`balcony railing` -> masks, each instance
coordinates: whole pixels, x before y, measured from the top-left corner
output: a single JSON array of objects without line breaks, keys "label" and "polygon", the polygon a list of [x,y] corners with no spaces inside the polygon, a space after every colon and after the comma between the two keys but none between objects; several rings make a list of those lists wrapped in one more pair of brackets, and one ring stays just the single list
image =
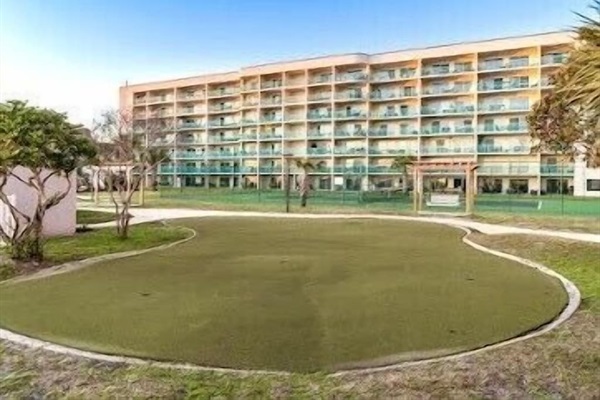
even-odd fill
[{"label": "balcony railing", "polygon": [[508,176],[513,175],[537,175],[539,168],[539,164],[535,163],[498,163],[488,164],[484,163],[478,167],[477,172],[478,175],[493,175],[504,175]]},{"label": "balcony railing", "polygon": [[212,128],[216,128],[220,127],[225,128],[234,128],[239,126],[239,122],[237,121],[210,121],[209,123],[209,127]]},{"label": "balcony railing", "polygon": [[335,119],[359,119],[366,118],[366,113],[361,111],[336,111],[335,114]]},{"label": "balcony railing", "polygon": [[208,143],[217,143],[232,142],[239,141],[242,137],[239,135],[224,136],[226,135],[222,136],[209,136],[208,141]]},{"label": "balcony railing", "polygon": [[259,122],[255,119],[250,119],[246,118],[241,120],[241,125],[244,126],[248,126],[255,125]]},{"label": "balcony railing", "polygon": [[471,85],[454,85],[452,86],[439,86],[425,87],[422,94],[431,96],[432,95],[443,95],[450,94],[467,93],[471,91]]},{"label": "balcony railing", "polygon": [[493,133],[504,132],[523,133],[527,132],[528,128],[527,124],[513,124],[499,125],[493,124],[495,125],[481,125],[477,128],[480,133]]},{"label": "balcony railing", "polygon": [[240,92],[238,88],[229,88],[227,89],[212,90],[208,92],[208,96],[211,97],[219,97],[236,95]]},{"label": "balcony railing", "polygon": [[540,164],[540,175],[567,176],[574,174],[574,165],[572,164],[561,165],[553,164]]},{"label": "balcony railing", "polygon": [[419,114],[413,109],[409,109],[407,110],[393,111],[375,112],[371,113],[371,118],[376,119],[385,119],[402,118],[406,118],[415,117]]},{"label": "balcony railing", "polygon": [[391,167],[392,166],[373,165],[369,165],[368,168],[368,172],[369,174],[378,173],[389,173],[398,174],[403,172],[400,169]]},{"label": "balcony railing", "polygon": [[250,91],[254,91],[258,90],[258,85],[257,83],[254,83],[250,84],[243,85],[241,90],[245,92]]},{"label": "balcony railing", "polygon": [[367,152],[366,148],[360,147],[354,147],[356,148],[348,147],[337,147],[335,148],[334,149],[334,154],[339,155],[365,155]]},{"label": "balcony railing", "polygon": [[474,133],[474,128],[471,126],[457,126],[453,127],[445,126],[440,127],[438,126],[424,126],[421,131],[421,134],[426,136],[431,135],[466,134],[470,134]]},{"label": "balcony railing", "polygon": [[361,129],[359,130],[354,130],[350,131],[344,130],[336,130],[334,133],[334,137],[337,138],[357,138],[366,137],[366,131]]},{"label": "balcony railing", "polygon": [[282,100],[281,98],[278,98],[274,99],[265,99],[261,100],[261,106],[277,106],[282,104]]},{"label": "balcony railing", "polygon": [[371,156],[385,156],[389,155],[393,156],[398,155],[408,155],[417,154],[416,150],[412,149],[406,148],[383,149],[375,147],[368,148],[368,154]]},{"label": "balcony railing", "polygon": [[457,66],[453,68],[447,67],[443,67],[423,66],[421,73],[424,76],[439,76],[455,74],[463,73],[468,72],[473,72],[474,70],[472,66]]},{"label": "balcony railing", "polygon": [[261,156],[280,156],[283,154],[281,149],[260,149],[257,153]]},{"label": "balcony railing", "polygon": [[331,119],[332,117],[332,113],[330,112],[326,113],[318,113],[320,114],[314,113],[308,113],[307,115],[307,119],[310,120],[318,120]]},{"label": "balcony railing", "polygon": [[325,132],[309,131],[307,134],[307,138],[311,139],[326,138],[331,138],[331,132]]},{"label": "balcony railing", "polygon": [[484,62],[480,63],[478,67],[480,71],[486,71],[507,69],[520,68],[528,67],[532,65],[528,59],[517,59],[513,60],[496,60]]},{"label": "balcony railing", "polygon": [[497,112],[518,111],[529,111],[530,107],[528,103],[518,104],[511,104],[499,103],[497,104],[481,104],[477,107],[479,112],[488,112],[493,113]]},{"label": "balcony railing", "polygon": [[245,158],[252,157],[256,157],[258,153],[256,150],[242,150],[237,153],[241,156],[239,157],[247,157]]},{"label": "balcony railing", "polygon": [[332,75],[318,75],[320,76],[316,76],[309,78],[309,85],[314,84],[320,84],[331,83],[333,79],[332,80]]},{"label": "balcony railing", "polygon": [[174,99],[170,96],[153,96],[148,98],[148,103],[155,103],[168,102],[172,102],[173,100]]},{"label": "balcony railing", "polygon": [[318,147],[314,148],[309,148],[306,150],[306,154],[309,155],[330,155],[332,151],[330,148]]},{"label": "balcony railing", "polygon": [[475,151],[473,147],[465,146],[425,146],[421,148],[420,154],[425,155],[429,155],[450,154],[471,154]]},{"label": "balcony railing", "polygon": [[147,100],[146,97],[141,97],[143,98],[134,98],[133,104],[134,103],[136,105],[146,104]]},{"label": "balcony railing", "polygon": [[264,116],[260,118],[260,123],[266,124],[273,123],[278,123],[282,122],[283,118],[280,116]]},{"label": "balcony railing", "polygon": [[422,115],[431,115],[452,114],[469,114],[475,112],[475,107],[472,105],[454,105],[446,108],[426,106],[422,107],[421,112]]},{"label": "balcony railing", "polygon": [[265,81],[267,82],[263,82],[261,86],[261,89],[268,89],[281,88],[283,85],[282,81]]},{"label": "balcony railing", "polygon": [[258,135],[258,139],[264,141],[280,140],[283,138],[283,134],[279,133],[263,132],[262,132]]},{"label": "balcony railing", "polygon": [[263,166],[259,167],[259,173],[264,174],[281,174],[282,172],[282,167],[281,165],[277,165],[275,166]]},{"label": "balcony railing", "polygon": [[338,100],[365,100],[366,98],[362,93],[360,94],[349,92],[351,93],[338,93],[335,95],[335,99]]},{"label": "balcony railing", "polygon": [[568,58],[568,54],[564,53],[562,54],[551,54],[542,56],[541,63],[543,65],[554,65],[563,64],[567,62]]},{"label": "balcony railing", "polygon": [[204,159],[204,153],[199,152],[185,151],[179,151],[181,152],[171,153],[171,156],[173,160],[195,160]]},{"label": "balcony railing", "polygon": [[182,138],[177,141],[178,144],[186,144],[190,145],[195,144],[202,144],[205,142],[201,139],[203,138],[198,138],[190,137],[192,138],[187,137],[189,138]]},{"label": "balcony railing", "polygon": [[534,84],[532,85],[528,82],[513,82],[507,81],[509,82],[494,83],[496,82],[480,82],[478,85],[478,90],[484,92],[490,91],[511,90],[523,89],[527,89],[538,86]]},{"label": "balcony railing", "polygon": [[333,169],[334,173],[345,174],[364,174],[368,171],[366,166],[334,166]]},{"label": "balcony railing", "polygon": [[397,75],[396,72],[391,73],[387,72],[376,72],[371,75],[371,82],[387,82],[396,80],[401,79],[410,79],[416,77],[416,69],[406,69],[401,71]]},{"label": "balcony railing", "polygon": [[179,130],[192,129],[201,129],[205,127],[205,124],[201,122],[182,122],[177,125],[177,129]]},{"label": "balcony railing", "polygon": [[199,100],[203,100],[205,97],[203,93],[177,93],[177,100],[180,101],[188,101]]},{"label": "balcony railing", "polygon": [[209,108],[209,112],[213,113],[226,112],[232,111],[238,108],[238,105],[230,104],[225,104],[221,106],[213,107]]},{"label": "balcony railing", "polygon": [[490,154],[522,154],[530,152],[530,147],[525,145],[515,145],[511,146],[493,145],[480,144],[477,149],[479,153]]},{"label": "balcony railing", "polygon": [[232,151],[208,151],[206,154],[206,158],[209,159],[220,159],[235,158],[239,158],[240,154],[236,152]]},{"label": "balcony railing", "polygon": [[397,99],[412,97],[417,96],[416,90],[412,91],[406,92],[373,92],[369,95],[372,101],[381,101]]},{"label": "balcony railing", "polygon": [[330,101],[332,100],[332,96],[331,93],[326,93],[328,94],[319,94],[311,96],[308,97],[308,102],[317,102]]},{"label": "balcony railing", "polygon": [[350,73],[346,73],[338,74],[336,76],[336,81],[339,82],[358,82],[365,81],[368,79],[368,75],[366,73],[362,72],[354,72]]},{"label": "balcony railing", "polygon": [[373,129],[369,130],[369,137],[377,138],[390,137],[396,137],[405,136],[418,135],[419,133],[416,127],[408,127],[406,128],[402,128],[398,131],[394,131],[379,129]]}]

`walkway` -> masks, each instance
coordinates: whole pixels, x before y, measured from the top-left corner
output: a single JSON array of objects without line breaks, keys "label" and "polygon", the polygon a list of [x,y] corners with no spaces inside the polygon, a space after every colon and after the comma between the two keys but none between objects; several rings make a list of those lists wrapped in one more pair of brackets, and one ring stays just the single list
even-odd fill
[{"label": "walkway", "polygon": [[[265,212],[224,211],[181,209],[161,209],[137,208],[130,211],[135,217],[131,222],[136,224],[148,222],[172,219],[219,216],[224,217],[232,216],[237,217],[264,217],[287,218],[369,218],[387,220],[398,220],[437,223],[453,226],[466,228],[486,234],[491,235],[514,234],[522,234],[537,235],[567,239],[595,243],[600,243],[600,234],[584,233],[535,229],[499,225],[477,222],[465,219],[440,217],[420,217],[366,214],[293,214]],[[113,226],[114,222],[91,225],[96,228]],[[83,209],[107,212],[107,208],[86,207]]]}]

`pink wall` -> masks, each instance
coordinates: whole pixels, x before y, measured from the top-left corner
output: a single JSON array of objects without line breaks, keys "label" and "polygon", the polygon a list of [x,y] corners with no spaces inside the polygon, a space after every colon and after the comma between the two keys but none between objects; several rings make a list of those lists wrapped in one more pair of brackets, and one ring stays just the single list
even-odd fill
[{"label": "pink wall", "polygon": [[[46,236],[54,236],[71,235],[75,233],[76,223],[76,178],[74,172],[70,178],[72,182],[71,190],[68,195],[57,205],[47,211],[43,224],[43,234]],[[30,215],[34,212],[37,201],[37,192],[15,178],[10,178],[3,190],[8,196],[14,196],[14,203],[18,209],[28,215]],[[65,177],[52,177],[46,184],[47,195],[65,190],[67,186],[67,181]],[[22,179],[26,179],[31,176],[31,170],[22,167],[18,167],[12,171]]]}]

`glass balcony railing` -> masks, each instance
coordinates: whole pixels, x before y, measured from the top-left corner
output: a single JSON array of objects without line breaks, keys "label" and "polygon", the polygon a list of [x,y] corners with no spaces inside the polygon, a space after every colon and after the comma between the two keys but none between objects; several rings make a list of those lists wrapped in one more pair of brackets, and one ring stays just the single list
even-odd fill
[{"label": "glass balcony railing", "polygon": [[398,174],[403,172],[400,169],[391,167],[392,166],[373,165],[369,165],[368,168],[368,173],[370,174],[385,173]]},{"label": "glass balcony railing", "polygon": [[253,83],[251,84],[247,84],[241,87],[243,88],[241,89],[243,92],[254,91],[258,90],[258,85],[257,83]]},{"label": "glass balcony railing", "polygon": [[471,65],[458,65],[453,68],[449,66],[423,66],[421,73],[424,76],[440,76],[454,74],[469,72],[475,71]]},{"label": "glass balcony railing", "polygon": [[364,174],[368,171],[366,166],[358,165],[354,165],[356,166],[335,166],[333,167],[333,171],[334,173],[345,174]]},{"label": "glass balcony railing", "polygon": [[366,118],[366,113],[361,111],[356,110],[354,111],[336,111],[335,114],[335,119],[359,119]]},{"label": "glass balcony railing", "polygon": [[243,141],[253,141],[257,140],[257,135],[255,132],[254,134],[250,133],[247,133],[242,135],[240,140]]},{"label": "glass balcony railing", "polygon": [[505,145],[479,144],[477,149],[479,153],[490,154],[522,154],[530,152],[530,147],[526,145],[512,145],[514,146]]},{"label": "glass balcony railing", "polygon": [[148,103],[155,103],[172,102],[173,100],[174,99],[170,96],[153,96],[148,98]]},{"label": "glass balcony railing", "polygon": [[304,119],[303,115],[286,115],[284,119],[285,119],[286,122],[293,122],[300,121],[304,121]]},{"label": "glass balcony railing", "polygon": [[500,125],[496,124],[480,125],[477,130],[481,133],[491,133],[506,132],[521,133],[525,133],[529,130],[527,124],[523,123],[516,124],[510,124]]},{"label": "glass balcony railing", "polygon": [[401,155],[408,155],[417,154],[416,150],[407,148],[395,148],[393,149],[387,148],[369,147],[368,152],[369,156],[387,156],[392,155],[390,156]]},{"label": "glass balcony railing", "polygon": [[260,118],[260,123],[268,124],[269,123],[278,123],[282,122],[283,118],[280,116],[264,116]]},{"label": "glass balcony railing", "polygon": [[236,152],[230,151],[208,151],[206,154],[206,158],[209,159],[217,159],[232,158],[236,158],[240,157],[240,154]]},{"label": "glass balcony railing", "polygon": [[146,104],[147,102],[147,98],[145,97],[141,97],[139,98],[134,98],[133,104],[134,103],[136,105]]},{"label": "glass balcony railing", "polygon": [[530,107],[528,101],[527,103],[523,102],[525,103],[515,104],[498,103],[494,104],[480,104],[478,107],[478,112],[487,112],[492,113],[496,112],[519,111],[529,111]]},{"label": "glass balcony railing", "polygon": [[265,81],[267,82],[263,82],[261,86],[261,89],[268,89],[281,88],[283,85],[282,81]]},{"label": "glass balcony railing", "polygon": [[361,129],[357,130],[336,130],[334,133],[334,137],[337,138],[349,138],[366,137],[366,131]]},{"label": "glass balcony railing", "polygon": [[434,135],[462,134],[470,134],[474,133],[474,128],[471,126],[456,126],[452,127],[446,126],[424,126],[421,131],[421,134],[425,136]]},{"label": "glass balcony railing", "polygon": [[461,93],[467,93],[471,91],[471,85],[456,85],[450,86],[439,86],[425,87],[422,94],[425,96],[440,95],[456,94]]},{"label": "glass balcony railing", "polygon": [[242,119],[240,123],[243,126],[247,126],[256,125],[258,122],[258,120],[254,119],[244,118],[246,119]]},{"label": "glass balcony railing", "polygon": [[565,176],[569,176],[574,174],[574,164],[557,165],[559,164],[540,164],[540,174],[542,175]]},{"label": "glass balcony railing", "polygon": [[324,84],[333,82],[332,75],[328,74],[326,75],[322,75],[314,76],[309,79],[309,85],[314,84]]},{"label": "glass balcony railing", "polygon": [[389,91],[391,92],[385,92],[375,91],[370,94],[370,99],[373,101],[381,101],[397,99],[412,97],[414,97],[418,95],[415,89],[411,91],[395,92]]},{"label": "glass balcony railing", "polygon": [[306,153],[308,155],[330,155],[332,151],[331,150],[330,148],[320,147],[314,147],[306,149]]},{"label": "glass balcony railing", "polygon": [[267,132],[262,132],[258,135],[258,139],[262,141],[271,141],[276,140],[274,141],[280,140],[283,138],[283,134],[279,133]]},{"label": "glass balcony railing", "polygon": [[371,75],[371,82],[385,82],[394,81],[400,79],[410,79],[416,77],[417,73],[416,69],[403,69],[397,74],[395,70],[391,71],[376,72]]},{"label": "glass balcony railing", "polygon": [[356,93],[350,92],[348,93],[338,93],[335,95],[335,99],[338,100],[364,100],[367,98],[361,93]]},{"label": "glass balcony railing", "polygon": [[563,53],[559,54],[550,54],[542,56],[541,63],[543,65],[557,65],[566,63],[568,59],[568,54],[566,53]]},{"label": "glass balcony railing", "polygon": [[474,148],[471,146],[422,146],[420,153],[423,155],[433,155],[454,154],[471,154],[474,152]]},{"label": "glass balcony railing", "polygon": [[259,173],[264,174],[281,174],[283,170],[281,165],[278,165],[274,166],[263,166],[259,167]]},{"label": "glass balcony railing", "polygon": [[440,107],[426,106],[422,107],[421,112],[422,115],[430,115],[453,114],[469,114],[475,112],[475,107],[472,105],[450,105],[452,106]]},{"label": "glass balcony railing", "polygon": [[402,118],[406,118],[415,117],[419,114],[413,109],[402,109],[399,111],[392,111],[374,112],[370,114],[371,118],[376,119],[385,119]]},{"label": "glass balcony railing", "polygon": [[177,129],[179,130],[192,129],[201,129],[205,127],[205,124],[202,122],[182,122],[177,125]]},{"label": "glass balcony railing", "polygon": [[334,149],[334,154],[339,155],[365,155],[367,152],[366,148],[362,148],[358,147],[354,148],[348,147],[337,147],[335,148]]},{"label": "glass balcony railing", "polygon": [[239,126],[239,122],[237,121],[210,121],[209,123],[209,127],[212,128],[220,128],[218,127],[227,128],[234,128]]},{"label": "glass balcony railing", "polygon": [[209,91],[208,94],[209,97],[220,97],[236,95],[240,92],[239,88],[221,88],[223,89],[213,90]]},{"label": "glass balcony railing", "polygon": [[308,113],[307,115],[307,119],[310,120],[318,120],[331,119],[332,117],[332,113],[330,112],[326,113]]},{"label": "glass balcony railing", "polygon": [[325,101],[329,102],[332,100],[332,96],[331,93],[327,93],[325,94],[319,94],[311,96],[308,97],[308,102],[325,102]]},{"label": "glass balcony railing", "polygon": [[180,92],[182,93],[177,93],[177,100],[180,101],[185,101],[202,100],[205,98],[204,94],[200,92],[196,93],[190,93]]},{"label": "glass balcony railing", "polygon": [[190,108],[181,108],[177,110],[177,114],[180,115],[187,115],[191,114],[198,113],[198,114],[203,113],[204,110],[196,109],[192,107]]},{"label": "glass balcony railing", "polygon": [[258,153],[256,150],[240,150],[238,154],[242,157],[256,157]]},{"label": "glass balcony railing", "polygon": [[517,81],[515,82],[505,81],[503,82],[480,82],[478,85],[478,90],[483,92],[490,91],[510,90],[523,89],[528,89],[532,87],[536,87],[536,85],[530,85],[529,81],[523,82]]},{"label": "glass balcony railing", "polygon": [[186,145],[186,144],[190,145],[195,144],[203,144],[204,142],[202,138],[186,137],[187,138],[182,138],[177,141],[178,144],[182,144]]},{"label": "glass balcony railing", "polygon": [[258,151],[258,155],[261,156],[268,156],[272,157],[275,156],[280,156],[283,154],[281,149],[261,149]]},{"label": "glass balcony railing", "polygon": [[260,101],[261,106],[278,106],[282,104],[282,99],[280,98],[277,98],[273,99],[264,99]]},{"label": "glass balcony railing", "polygon": [[481,176],[488,176],[503,175],[507,176],[514,175],[537,175],[539,168],[539,164],[535,163],[498,163],[488,164],[484,163],[478,167],[477,174]]},{"label": "glass balcony railing", "polygon": [[358,82],[365,81],[368,79],[368,75],[366,73],[362,72],[354,72],[350,73],[345,73],[337,74],[336,77],[336,81],[339,82]]},{"label": "glass balcony railing", "polygon": [[212,113],[227,112],[232,111],[238,108],[238,106],[233,104],[225,104],[221,106],[213,107],[209,108],[209,111]]},{"label": "glass balcony railing", "polygon": [[257,100],[247,100],[242,103],[242,107],[255,107],[259,104]]},{"label": "glass balcony railing", "polygon": [[225,136],[209,136],[208,141],[208,143],[215,143],[232,142],[239,141],[242,137],[238,135],[233,135],[229,136],[223,135]]},{"label": "glass balcony railing", "polygon": [[307,134],[307,138],[311,139],[330,138],[331,138],[331,133],[329,132],[323,132],[313,131],[309,131]]},{"label": "glass balcony railing", "polygon": [[508,69],[519,68],[523,68],[527,67],[532,66],[528,58],[518,58],[506,60],[502,59],[481,62],[478,67],[480,71],[486,71]]},{"label": "glass balcony railing", "polygon": [[171,153],[169,157],[173,160],[193,160],[204,159],[204,153],[200,152],[190,151],[181,151],[179,152]]}]

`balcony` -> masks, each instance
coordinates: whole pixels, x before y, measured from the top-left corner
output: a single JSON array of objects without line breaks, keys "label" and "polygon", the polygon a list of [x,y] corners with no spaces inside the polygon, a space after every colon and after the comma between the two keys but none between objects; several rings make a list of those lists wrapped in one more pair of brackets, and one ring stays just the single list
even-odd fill
[{"label": "balcony", "polygon": [[254,100],[254,99],[252,100],[248,100],[243,102],[242,104],[242,108],[250,108],[258,106],[258,100]]},{"label": "balcony", "polygon": [[528,58],[520,58],[516,59],[507,61],[503,59],[484,61],[478,65],[479,71],[494,71],[499,70],[514,69],[525,68],[535,65],[530,62]]},{"label": "balcony", "polygon": [[147,103],[147,98],[145,97],[141,97],[137,98],[134,98],[133,103],[135,105],[142,105]]},{"label": "balcony", "polygon": [[304,97],[286,97],[285,100],[285,104],[301,104],[306,102],[304,101],[306,101]]},{"label": "balcony", "polygon": [[183,102],[187,101],[191,101],[204,100],[205,98],[204,94],[202,93],[187,93],[183,92],[181,93],[177,93],[176,98],[177,96],[177,101]]},{"label": "balcony", "polygon": [[475,149],[471,146],[425,146],[421,148],[420,154],[425,156],[430,155],[438,155],[459,154],[473,154]]},{"label": "balcony", "polygon": [[281,149],[261,149],[258,151],[258,155],[262,157],[280,157],[283,153]]},{"label": "balcony", "polygon": [[137,112],[139,113],[134,113],[133,118],[135,120],[143,120],[147,118],[147,114],[144,112]]},{"label": "balcony", "polygon": [[318,156],[331,155],[332,151],[330,148],[320,147],[312,147],[314,148],[309,148],[305,151],[307,155]]},{"label": "balcony", "polygon": [[371,174],[381,174],[385,173],[390,174],[399,174],[403,172],[399,169],[395,168],[390,167],[392,166],[373,165],[369,165],[368,168],[368,173]]},{"label": "balcony", "polygon": [[223,97],[234,96],[238,95],[240,91],[239,90],[238,88],[221,88],[223,89],[216,90],[212,90],[208,92],[208,97],[211,98]]},{"label": "balcony", "polygon": [[171,159],[174,160],[199,160],[204,159],[204,153],[200,152],[190,151],[179,151],[181,152],[172,153],[171,155]]},{"label": "balcony", "polygon": [[283,85],[282,81],[265,81],[267,82],[263,82],[261,86],[261,90],[276,89],[278,89],[282,87]]},{"label": "balcony", "polygon": [[238,135],[234,135],[228,136],[229,135],[224,135],[222,136],[209,136],[208,139],[208,143],[219,143],[232,142],[236,142],[240,140],[242,136]]},{"label": "balcony", "polygon": [[188,137],[184,137],[186,138],[182,138],[177,141],[177,144],[190,145],[195,145],[204,144],[204,141],[201,139],[203,138]]},{"label": "balcony", "polygon": [[330,102],[332,101],[332,97],[331,93],[327,93],[325,94],[318,94],[311,96],[309,96],[307,102],[312,103],[317,103]]},{"label": "balcony", "polygon": [[563,53],[559,54],[550,54],[542,56],[541,61],[542,66],[561,65],[567,62],[568,60],[568,54],[566,53]]},{"label": "balcony", "polygon": [[221,106],[213,107],[209,108],[209,113],[213,114],[226,113],[237,111],[240,108],[236,105],[232,104],[225,104]]},{"label": "balcony", "polygon": [[310,111],[307,115],[307,120],[312,121],[316,121],[330,119],[332,118],[332,114],[331,112],[321,113],[310,113]]},{"label": "balcony", "polygon": [[258,89],[258,84],[256,83],[251,83],[242,86],[241,91],[244,92],[257,91]]},{"label": "balcony", "polygon": [[467,126],[465,125],[452,127],[448,126],[433,126],[424,126],[421,131],[421,135],[426,136],[451,135],[458,135],[462,134],[466,135],[470,135],[474,133],[474,130],[472,126]]},{"label": "balcony", "polygon": [[209,159],[224,159],[239,158],[240,154],[233,151],[208,151],[206,154],[206,158]]},{"label": "balcony", "polygon": [[255,150],[242,150],[238,152],[238,153],[240,157],[250,158],[251,157],[256,157],[258,154],[259,153]]},{"label": "balcony", "polygon": [[259,167],[259,173],[264,174],[281,174],[283,170],[281,165],[277,165],[273,166],[263,166]]},{"label": "balcony", "polygon": [[375,112],[370,115],[371,119],[390,119],[409,118],[413,118],[418,116],[418,114],[415,110],[409,109],[402,109],[399,111],[393,111]]},{"label": "balcony", "polygon": [[410,155],[416,155],[416,150],[412,149],[404,148],[386,149],[382,149],[375,147],[369,147],[368,152],[369,156],[387,156]]},{"label": "balcony", "polygon": [[362,82],[367,80],[368,79],[368,75],[366,73],[362,72],[353,72],[351,73],[347,73],[337,74],[336,77],[336,82],[340,83],[343,82]]},{"label": "balcony", "polygon": [[359,166],[335,166],[333,167],[333,171],[334,173],[347,174],[364,174],[368,171],[366,166],[357,165]]},{"label": "balcony", "polygon": [[392,131],[385,129],[373,129],[369,130],[369,138],[394,138],[406,136],[418,136],[419,132],[415,126],[410,127],[402,127],[397,131]]},{"label": "balcony", "polygon": [[259,124],[257,123],[259,122],[255,119],[250,119],[246,118],[241,120],[241,125],[244,126],[251,126]]},{"label": "balcony", "polygon": [[333,81],[331,73],[326,75],[322,75],[316,76],[310,78],[308,84],[311,85],[315,85],[328,84],[332,82]]},{"label": "balcony", "polygon": [[530,147],[525,145],[516,145],[510,146],[506,145],[504,146],[500,145],[484,144],[480,144],[477,149],[479,153],[486,154],[528,154],[530,151]]},{"label": "balcony", "polygon": [[332,135],[331,134],[330,132],[323,132],[313,131],[309,131],[307,134],[307,138],[310,139],[330,139]]},{"label": "balcony", "polygon": [[453,95],[467,93],[471,92],[471,85],[455,85],[451,86],[436,86],[424,87],[422,95],[423,97],[430,96],[428,97],[436,96]]},{"label": "balcony", "polygon": [[359,130],[354,130],[350,131],[344,130],[336,130],[334,133],[334,137],[337,138],[362,138],[366,137],[366,131],[361,129]]},{"label": "balcony", "polygon": [[261,141],[278,141],[282,140],[284,134],[267,132],[262,132],[258,135],[258,139]]},{"label": "balcony", "polygon": [[426,116],[437,115],[446,115],[469,114],[473,114],[475,111],[475,107],[472,105],[452,105],[446,108],[440,107],[425,106],[421,108],[421,114]]},{"label": "balcony", "polygon": [[299,115],[295,114],[297,115],[286,115],[284,119],[286,123],[287,122],[303,122],[304,120],[304,119],[303,115]]},{"label": "balcony", "polygon": [[511,133],[518,134],[527,133],[528,129],[527,124],[523,124],[519,123],[520,124],[492,125],[481,125],[477,128],[479,133],[488,134],[507,133]]},{"label": "balcony", "polygon": [[335,114],[335,119],[338,120],[346,120],[365,119],[366,117],[366,113],[362,111],[352,110],[354,111],[336,111]]},{"label": "balcony", "polygon": [[540,164],[540,174],[546,176],[572,176],[574,173],[574,165],[572,164],[561,165],[555,164]]},{"label": "balcony", "polygon": [[193,107],[187,107],[183,108],[180,108],[177,110],[177,114],[180,115],[186,115],[199,114],[203,114],[207,111],[204,109],[197,109]]},{"label": "balcony", "polygon": [[335,155],[354,156],[362,156],[366,155],[367,151],[366,148],[362,147],[336,147],[333,151]]},{"label": "balcony", "polygon": [[152,96],[148,98],[148,100],[147,104],[164,103],[168,102],[172,102],[173,100],[172,96]]},{"label": "balcony", "polygon": [[512,90],[520,90],[534,88],[538,86],[535,84],[529,84],[529,82],[509,81],[502,82],[480,82],[477,89],[481,92],[503,91]]},{"label": "balcony", "polygon": [[209,124],[209,128],[235,128],[239,127],[239,122],[237,121],[210,121]]},{"label": "balcony", "polygon": [[151,112],[151,116],[154,118],[165,118],[174,116],[174,114],[172,110],[159,110],[161,111]]},{"label": "balcony", "polygon": [[471,65],[456,66],[451,69],[449,65],[447,66],[425,66],[422,68],[421,75],[425,77],[438,76],[442,76],[472,72],[475,71]]},{"label": "balcony", "polygon": [[370,81],[378,83],[383,82],[392,82],[397,80],[412,79],[417,76],[416,69],[412,68],[412,69],[405,68],[407,69],[401,69],[399,74],[396,73],[396,71],[375,72],[371,77]]},{"label": "balcony", "polygon": [[477,168],[477,175],[484,176],[530,176],[537,175],[539,170],[539,164],[535,163],[512,163],[500,163],[488,164],[484,163]]},{"label": "balcony", "polygon": [[253,134],[251,133],[246,133],[248,134],[243,134],[240,139],[242,141],[256,141],[258,137],[259,136],[255,133]]},{"label": "balcony", "polygon": [[205,126],[205,124],[201,122],[182,122],[177,125],[177,130],[184,130],[199,129],[203,129]]},{"label": "balcony", "polygon": [[277,107],[281,106],[282,102],[282,99],[280,98],[277,98],[273,99],[265,99],[261,100],[260,105],[262,107]]},{"label": "balcony", "polygon": [[260,123],[263,124],[272,124],[281,123],[283,119],[282,116],[278,115],[279,116],[264,116],[260,118]]},{"label": "balcony", "polygon": [[495,113],[518,112],[528,112],[530,109],[528,101],[527,103],[517,104],[495,103],[497,104],[480,104],[478,107],[478,113]]}]

